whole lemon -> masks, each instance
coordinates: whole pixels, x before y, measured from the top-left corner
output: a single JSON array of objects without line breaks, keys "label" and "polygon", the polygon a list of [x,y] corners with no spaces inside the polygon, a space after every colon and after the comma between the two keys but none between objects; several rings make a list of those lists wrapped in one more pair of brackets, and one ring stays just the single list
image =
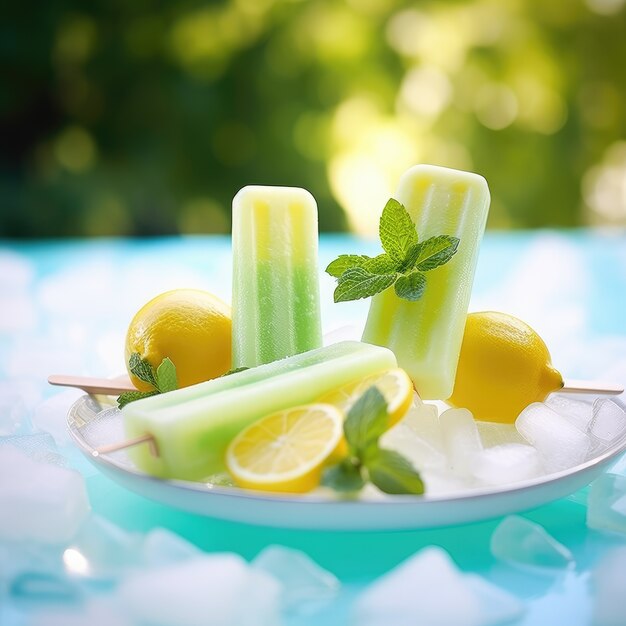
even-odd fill
[{"label": "whole lemon", "polygon": [[[231,311],[229,306],[211,293],[194,289],[178,289],[158,295],[143,306],[133,318],[128,329],[125,346],[125,357],[127,368],[131,354],[137,353],[156,369],[166,356],[174,363],[179,387],[184,387],[218,377],[231,369]],[[132,381],[139,390],[146,391],[151,390],[150,385],[140,380],[128,371]]]},{"label": "whole lemon", "polygon": [[459,360],[454,389],[449,402],[455,406],[469,409],[477,420],[512,423],[523,409],[530,403],[544,400],[549,393],[560,389],[563,385],[562,375],[552,366],[549,351],[540,336],[526,323],[508,314],[488,311],[468,314]]}]

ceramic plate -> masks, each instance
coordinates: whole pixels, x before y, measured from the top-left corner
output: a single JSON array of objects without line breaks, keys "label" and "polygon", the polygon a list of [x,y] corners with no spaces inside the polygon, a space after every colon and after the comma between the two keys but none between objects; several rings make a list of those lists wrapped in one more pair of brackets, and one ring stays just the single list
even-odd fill
[{"label": "ceramic plate", "polygon": [[325,530],[392,530],[432,528],[473,522],[527,510],[566,496],[584,487],[607,469],[626,449],[626,437],[596,457],[572,469],[508,486],[468,490],[457,495],[435,496],[393,496],[368,500],[340,500],[318,495],[292,496],[274,495],[205,483],[158,479],[144,473],[136,467],[124,451],[99,455],[94,448],[124,440],[122,414],[104,398],[85,395],[75,402],[68,413],[68,425],[75,442],[88,459],[102,472],[121,485],[145,497],[189,512],[233,521],[278,527]]}]

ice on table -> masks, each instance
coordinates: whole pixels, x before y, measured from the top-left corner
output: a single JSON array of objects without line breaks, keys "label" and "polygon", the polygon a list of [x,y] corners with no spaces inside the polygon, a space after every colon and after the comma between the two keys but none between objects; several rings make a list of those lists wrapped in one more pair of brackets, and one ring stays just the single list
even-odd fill
[{"label": "ice on table", "polygon": [[0,437],[12,435],[20,428],[23,418],[26,412],[24,404],[20,395],[10,390],[5,391],[0,391]]},{"label": "ice on table", "polygon": [[620,457],[619,456],[612,465],[610,469],[610,473],[615,474],[626,476],[626,453],[623,453]]},{"label": "ice on table", "polygon": [[546,399],[545,404],[563,417],[574,426],[583,432],[587,432],[588,427],[592,417],[592,404],[588,402],[557,394],[552,394]]},{"label": "ice on table", "polygon": [[524,438],[540,452],[546,471],[550,473],[572,468],[586,460],[591,444],[589,437],[574,426],[565,418],[545,404],[537,402],[526,407],[518,417],[515,424],[517,429]]},{"label": "ice on table", "polygon": [[587,525],[591,528],[598,530],[626,533],[626,476],[608,473],[602,475],[592,483],[588,498],[587,511]]},{"label": "ice on table", "polygon": [[610,399],[602,399],[598,398],[593,405],[593,415],[588,428],[588,433],[595,449],[599,451],[610,448],[614,444],[626,437],[626,413],[617,403]]},{"label": "ice on table", "polygon": [[525,612],[525,608],[522,602],[508,592],[490,583],[478,575],[474,574],[466,574],[464,578],[469,587],[476,595],[479,598],[481,606],[481,626],[508,624],[522,616]]},{"label": "ice on table", "polygon": [[212,554],[161,567],[155,567],[129,574],[118,587],[117,596],[127,615],[140,623],[157,624],[161,626],[205,626],[209,623],[213,626],[274,626],[280,622],[280,585],[274,578],[251,567],[239,556],[232,554]]},{"label": "ice on table", "polygon": [[552,571],[566,568],[573,564],[573,556],[569,549],[564,546],[555,539],[540,525],[519,516],[508,516],[502,520],[493,532],[490,542],[490,548],[494,557],[518,567]]},{"label": "ice on table", "polygon": [[336,576],[321,567],[303,552],[275,545],[266,548],[253,560],[252,567],[268,574],[281,583],[282,587],[282,605],[287,613],[313,613],[321,607],[334,599],[339,591],[340,583]]},{"label": "ice on table", "polygon": [[138,537],[131,534],[107,520],[97,515],[91,515],[83,524],[64,551],[63,556],[64,569],[71,575],[104,581],[117,579],[120,575],[140,562]]},{"label": "ice on table", "polygon": [[418,404],[413,406],[402,420],[392,428],[383,434],[380,440],[381,447],[397,451],[409,460],[419,471],[428,468],[445,468],[447,464],[447,459],[443,449],[443,439],[439,424],[437,407],[427,404],[423,404],[420,400]]},{"label": "ice on table", "polygon": [[164,528],[156,528],[149,532],[144,538],[141,547],[141,552],[144,563],[149,566],[161,566],[176,563],[204,555],[204,552],[191,543],[174,533]]},{"label": "ice on table", "polygon": [[625,620],[626,576],[626,546],[622,546],[613,549],[605,555],[592,572],[591,581],[593,605],[592,614],[592,622],[594,626],[624,626]]},{"label": "ice on table", "polygon": [[63,466],[67,466],[67,460],[60,454],[53,438],[50,434],[38,433],[40,434],[15,435],[8,437],[0,437],[0,449],[6,446],[14,449],[18,449],[31,459],[43,463]]},{"label": "ice on table", "polygon": [[446,451],[449,465],[454,472],[462,476],[468,476],[473,465],[473,459],[475,455],[483,450],[482,444],[475,420],[468,409],[455,409],[445,410],[439,417],[439,422],[443,439],[443,446]]},{"label": "ice on table", "polygon": [[0,531],[0,540],[15,541],[35,541],[45,543],[63,543],[69,541],[89,514],[89,501],[82,476],[75,471],[54,465],[35,461],[19,450],[11,446],[0,446]]},{"label": "ice on table", "polygon": [[28,626],[137,626],[123,611],[121,607],[112,599],[105,597],[94,597],[82,605],[75,605],[70,608],[53,607],[47,606],[40,611],[34,612],[24,624]]},{"label": "ice on table", "polygon": [[534,478],[542,475],[544,471],[541,458],[537,450],[530,445],[517,443],[508,443],[487,448],[474,455],[470,472],[471,476],[480,483],[486,485],[504,485]]},{"label": "ice on table", "polygon": [[71,440],[67,426],[67,415],[72,404],[85,393],[80,390],[74,389],[70,389],[57,393],[35,407],[32,417],[32,423],[38,429],[51,435],[54,439],[57,445],[62,446],[70,444]]},{"label": "ice on table", "polygon": [[32,606],[38,604],[51,604],[74,603],[81,602],[83,593],[77,583],[63,576],[50,572],[42,572],[31,570],[23,571],[11,578],[8,588],[8,595],[17,602],[28,603]]},{"label": "ice on table", "polygon": [[523,612],[523,606],[516,598],[476,576],[462,574],[444,549],[432,546],[422,550],[370,585],[356,601],[354,609],[354,623],[360,626],[413,626],[420,624],[431,626],[485,626],[510,621],[519,617]]}]

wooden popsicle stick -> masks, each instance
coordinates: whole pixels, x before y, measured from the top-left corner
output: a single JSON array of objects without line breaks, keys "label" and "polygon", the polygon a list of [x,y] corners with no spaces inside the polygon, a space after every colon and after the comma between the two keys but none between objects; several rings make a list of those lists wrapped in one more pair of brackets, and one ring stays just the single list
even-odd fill
[{"label": "wooden popsicle stick", "polygon": [[611,395],[618,395],[624,393],[624,387],[620,385],[603,381],[595,381],[575,380],[569,379],[564,381],[564,387],[554,391],[558,392],[588,394]]},{"label": "wooden popsicle stick", "polygon": [[120,442],[99,447],[92,452],[92,456],[98,456],[104,454],[108,454],[144,443],[148,443],[151,455],[158,457],[159,455],[158,446],[154,437],[148,433],[135,438]]},{"label": "wooden popsicle stick", "polygon": [[49,384],[53,385],[79,388],[91,394],[117,395],[129,391],[138,391],[126,375],[113,379],[89,377],[70,375],[49,375],[48,380]]}]

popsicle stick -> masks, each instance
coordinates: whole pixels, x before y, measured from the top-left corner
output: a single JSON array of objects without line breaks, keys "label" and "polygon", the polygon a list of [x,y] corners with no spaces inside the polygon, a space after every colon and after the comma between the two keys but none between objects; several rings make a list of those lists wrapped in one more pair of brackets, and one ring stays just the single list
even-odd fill
[{"label": "popsicle stick", "polygon": [[92,454],[94,456],[98,456],[104,454],[108,454],[139,445],[143,443],[147,443],[151,454],[157,458],[159,455],[158,446],[154,437],[148,433],[135,438],[113,444],[102,446],[94,450]]},{"label": "popsicle stick", "polygon": [[53,385],[79,388],[91,394],[117,395],[129,391],[138,391],[132,383],[128,377],[124,375],[114,379],[100,378],[69,375],[50,375],[48,379],[49,384]]},{"label": "popsicle stick", "polygon": [[560,392],[585,394],[618,395],[624,393],[624,387],[620,385],[603,381],[595,381],[575,380],[569,379],[564,381],[564,387],[557,391]]}]

